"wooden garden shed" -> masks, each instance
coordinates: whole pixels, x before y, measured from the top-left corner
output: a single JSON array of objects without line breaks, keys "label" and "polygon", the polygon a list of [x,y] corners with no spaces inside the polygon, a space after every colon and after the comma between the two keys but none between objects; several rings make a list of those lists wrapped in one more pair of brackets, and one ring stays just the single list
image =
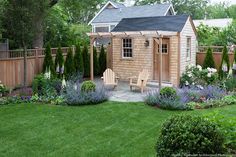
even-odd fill
[{"label": "wooden garden shed", "polygon": [[[147,69],[149,72],[149,80],[159,81],[160,86],[163,82],[172,84],[174,86],[178,86],[180,81],[180,77],[188,65],[192,64],[196,65],[196,48],[197,44],[196,35],[196,29],[190,16],[186,15],[175,15],[173,16],[141,17],[142,18],[125,18],[121,20],[111,32],[107,32],[87,33],[90,37],[90,46],[93,47],[95,39],[104,38],[111,38],[110,49],[108,56],[111,61],[111,68],[122,80],[126,80],[131,76],[137,76],[142,69]],[[93,79],[93,49],[90,50],[91,64],[91,79]]]}]

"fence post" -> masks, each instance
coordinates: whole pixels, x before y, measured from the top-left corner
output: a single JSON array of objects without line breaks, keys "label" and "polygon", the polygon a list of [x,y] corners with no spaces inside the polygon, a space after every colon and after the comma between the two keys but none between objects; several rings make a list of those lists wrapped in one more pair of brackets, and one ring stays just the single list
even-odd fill
[{"label": "fence post", "polygon": [[35,47],[35,72],[33,73],[38,74],[39,72],[39,62],[38,51],[38,47]]}]

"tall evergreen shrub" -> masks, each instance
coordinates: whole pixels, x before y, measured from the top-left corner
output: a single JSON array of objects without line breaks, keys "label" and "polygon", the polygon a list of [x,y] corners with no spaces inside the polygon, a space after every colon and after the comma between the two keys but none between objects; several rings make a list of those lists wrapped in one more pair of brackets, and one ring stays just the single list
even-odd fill
[{"label": "tall evergreen shrub", "polygon": [[76,47],[76,50],[74,58],[75,69],[77,73],[80,72],[82,74],[84,74],[84,68],[83,57],[81,51],[81,50],[79,43]]},{"label": "tall evergreen shrub", "polygon": [[54,74],[55,72],[53,60],[51,52],[51,48],[50,44],[47,44],[45,51],[45,56],[43,66],[43,73],[45,73],[47,69],[48,71],[50,68],[51,73]]},{"label": "tall evergreen shrub", "polygon": [[[230,63],[228,54],[228,50],[226,46],[224,46],[223,50],[222,59],[219,71],[219,76],[221,79],[225,77],[229,71],[230,67]],[[225,66],[223,65],[227,66],[227,70],[225,73],[222,68]]]},{"label": "tall evergreen shrub", "polygon": [[61,48],[59,45],[59,48],[58,48],[55,60],[55,69],[59,77],[62,77],[63,70],[64,60],[63,53]]},{"label": "tall evergreen shrub", "polygon": [[89,77],[90,75],[90,58],[89,57],[87,45],[84,45],[83,52],[82,51],[83,56],[84,66],[84,77]]},{"label": "tall evergreen shrub", "polygon": [[210,68],[215,68],[215,64],[213,56],[212,49],[209,47],[207,51],[205,59],[203,65],[203,69],[205,69],[209,67]]},{"label": "tall evergreen shrub", "polygon": [[234,54],[234,58],[233,69],[233,74],[235,78],[236,76],[236,48],[235,46]]},{"label": "tall evergreen shrub", "polygon": [[65,75],[66,79],[69,79],[71,75],[72,76],[75,72],[75,70],[74,61],[72,49],[70,48],[66,58],[65,65]]},{"label": "tall evergreen shrub", "polygon": [[106,55],[105,50],[102,44],[101,51],[99,57],[100,72],[101,75],[106,69]]},{"label": "tall evergreen shrub", "polygon": [[93,57],[93,62],[94,60],[93,64],[94,70],[94,74],[95,76],[99,75],[100,69],[99,63],[98,60],[97,50],[94,46]]}]

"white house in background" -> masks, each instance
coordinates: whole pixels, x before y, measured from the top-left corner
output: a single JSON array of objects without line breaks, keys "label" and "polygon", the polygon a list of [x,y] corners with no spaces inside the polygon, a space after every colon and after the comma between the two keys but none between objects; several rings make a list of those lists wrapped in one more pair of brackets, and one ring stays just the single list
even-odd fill
[{"label": "white house in background", "polygon": [[[92,27],[92,32],[111,32],[116,25],[124,18],[132,18],[151,17],[162,16],[175,15],[174,7],[170,4],[157,4],[153,5],[135,6],[126,7],[125,5],[121,3],[117,3],[112,1],[108,1],[104,6],[89,23]],[[101,39],[96,41],[98,45],[100,44],[104,44],[109,43],[110,39],[106,39]]]},{"label": "white house in background", "polygon": [[197,28],[200,24],[206,25],[210,27],[214,27],[223,28],[228,27],[231,23],[232,25],[233,19],[231,18],[225,18],[221,19],[211,19],[197,20],[193,20],[194,23]]}]

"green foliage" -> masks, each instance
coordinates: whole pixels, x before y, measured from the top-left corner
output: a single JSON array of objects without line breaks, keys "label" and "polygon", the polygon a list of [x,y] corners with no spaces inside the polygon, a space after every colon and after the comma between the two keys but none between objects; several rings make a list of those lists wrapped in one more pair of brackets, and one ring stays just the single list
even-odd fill
[{"label": "green foliage", "polygon": [[87,45],[84,45],[82,53],[84,66],[84,77],[89,77],[90,75],[90,57],[89,57]]},{"label": "green foliage", "polygon": [[48,81],[47,80],[44,76],[45,75],[41,74],[36,76],[35,77],[32,83],[33,94],[34,92],[34,94],[38,94],[40,96],[45,95],[45,89],[47,85]]},{"label": "green foliage", "polygon": [[176,97],[177,95],[176,89],[175,89],[172,87],[165,87],[160,90],[160,95],[163,96],[172,97]]},{"label": "green foliage", "polygon": [[178,115],[170,118],[163,124],[159,138],[156,146],[157,156],[171,156],[176,155],[183,156],[191,154],[211,154],[224,153],[224,137],[216,124],[203,118],[199,116],[182,115]]},{"label": "green foliage", "polygon": [[84,92],[88,93],[89,92],[94,92],[96,89],[96,84],[92,81],[84,81],[81,86],[81,91]]},{"label": "green foliage", "polygon": [[62,75],[64,71],[63,72],[64,60],[63,53],[61,49],[61,47],[59,47],[57,51],[56,57],[55,60],[55,69],[57,73],[59,78],[62,78]]},{"label": "green foliage", "polygon": [[93,60],[94,74],[95,76],[99,75],[100,69],[99,71],[100,68],[98,60],[97,50],[94,46],[93,56]]},{"label": "green foliage", "polygon": [[235,91],[236,89],[236,77],[230,77],[226,79],[224,83],[225,87],[227,91]]},{"label": "green foliage", "polygon": [[204,116],[209,120],[217,124],[219,127],[225,138],[226,139],[224,144],[228,150],[229,153],[233,153],[236,149],[236,133],[235,135],[236,129],[236,118],[231,116],[232,117],[227,117],[221,114],[218,113],[220,112],[215,112],[213,113],[205,114]]},{"label": "green foliage", "polygon": [[222,79],[227,76],[228,73],[230,69],[230,63],[228,54],[228,50],[226,46],[224,46],[223,50],[222,59],[219,71],[219,75],[220,79]]},{"label": "green foliage", "polygon": [[107,68],[106,61],[106,53],[103,45],[102,45],[99,57],[100,72],[100,74],[104,74],[103,73],[106,69]]},{"label": "green foliage", "polygon": [[213,56],[212,49],[209,47],[207,51],[206,55],[203,65],[203,67],[201,68],[205,69],[209,67],[210,68],[215,68],[215,64]]},{"label": "green foliage", "polygon": [[71,75],[72,76],[75,72],[74,59],[72,49],[70,48],[66,58],[65,65],[65,75],[66,79],[69,79]]},{"label": "green foliage", "polygon": [[53,65],[53,60],[51,52],[51,48],[50,44],[47,44],[45,51],[45,56],[43,66],[43,73],[44,73],[48,70],[50,70],[53,75],[55,72],[54,63]]},{"label": "green foliage", "polygon": [[75,69],[77,73],[80,72],[83,76],[84,71],[84,67],[83,58],[81,50],[79,43],[76,47],[75,56],[74,54],[74,59]]},{"label": "green foliage", "polygon": [[206,102],[202,104],[201,103],[201,108],[207,109],[210,108],[214,108],[226,106],[231,105],[236,105],[236,98],[235,96],[227,95],[229,96],[225,96],[223,99],[217,100],[211,100]]}]

